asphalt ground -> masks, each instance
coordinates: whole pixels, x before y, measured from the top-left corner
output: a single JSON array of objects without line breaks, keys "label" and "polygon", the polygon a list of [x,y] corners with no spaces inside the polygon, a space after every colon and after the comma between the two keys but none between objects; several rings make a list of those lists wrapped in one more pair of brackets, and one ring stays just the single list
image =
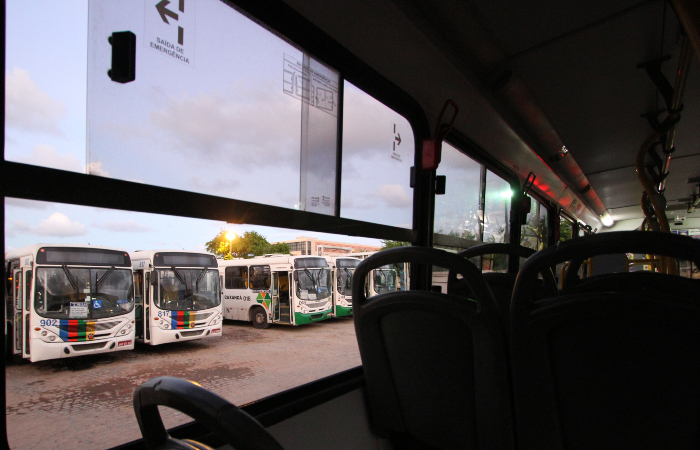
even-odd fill
[{"label": "asphalt ground", "polygon": [[[179,377],[194,381],[237,405],[241,405],[361,365],[352,318],[339,318],[297,327],[273,326],[265,330],[256,329],[249,323],[225,320],[222,338],[213,338],[155,346],[137,345],[135,351],[125,351],[34,363],[23,362],[6,366],[6,416],[10,449],[60,448],[82,450],[110,448],[141,437],[132,407],[132,396],[136,387],[151,378],[165,375]],[[189,417],[168,408],[160,408],[167,428],[191,421]]]}]

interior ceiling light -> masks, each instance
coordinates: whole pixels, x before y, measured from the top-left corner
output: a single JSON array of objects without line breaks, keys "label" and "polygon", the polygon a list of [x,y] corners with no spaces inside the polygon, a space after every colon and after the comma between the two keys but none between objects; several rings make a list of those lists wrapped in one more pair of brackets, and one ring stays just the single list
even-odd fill
[{"label": "interior ceiling light", "polygon": [[606,211],[601,217],[601,221],[604,226],[609,227],[613,225],[614,221],[612,217],[608,211]]}]

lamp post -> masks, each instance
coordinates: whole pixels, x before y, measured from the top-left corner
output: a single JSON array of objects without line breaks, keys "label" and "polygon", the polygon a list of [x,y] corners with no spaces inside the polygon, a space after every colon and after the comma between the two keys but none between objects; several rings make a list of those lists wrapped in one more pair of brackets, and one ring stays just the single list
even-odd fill
[{"label": "lamp post", "polygon": [[232,242],[236,237],[237,236],[236,233],[228,232],[226,233],[226,237],[229,241],[229,258],[232,259]]}]

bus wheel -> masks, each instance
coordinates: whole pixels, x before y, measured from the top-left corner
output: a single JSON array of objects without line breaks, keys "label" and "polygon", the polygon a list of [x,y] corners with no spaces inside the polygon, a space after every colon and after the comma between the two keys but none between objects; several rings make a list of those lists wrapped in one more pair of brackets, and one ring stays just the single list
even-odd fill
[{"label": "bus wheel", "polygon": [[252,321],[255,328],[261,329],[265,329],[269,327],[269,324],[266,311],[260,307],[255,307],[252,313]]}]

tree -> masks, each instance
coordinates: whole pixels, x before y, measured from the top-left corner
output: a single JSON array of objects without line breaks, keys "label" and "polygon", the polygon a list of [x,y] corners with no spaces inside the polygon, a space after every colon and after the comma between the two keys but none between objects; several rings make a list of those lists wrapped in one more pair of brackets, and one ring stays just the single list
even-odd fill
[{"label": "tree", "polygon": [[233,239],[232,244],[231,252],[229,253],[229,247],[230,243],[226,236],[226,231],[222,229],[213,239],[205,244],[208,251],[225,259],[230,259],[229,255],[233,258],[250,258],[256,256],[260,256],[269,253],[289,253],[289,245],[282,243],[271,245],[265,237],[254,231],[247,231],[241,236],[237,236]]},{"label": "tree", "polygon": [[381,250],[384,250],[392,248],[407,246],[411,246],[410,242],[399,241],[387,240],[382,240],[382,245]]},{"label": "tree", "polygon": [[280,242],[281,243],[277,243],[271,244],[268,253],[290,254],[291,252],[288,244]]},{"label": "tree", "polygon": [[471,240],[477,240],[477,235],[468,230],[463,230],[461,233],[455,230],[453,230],[448,233],[448,236],[458,237],[459,238]]}]

